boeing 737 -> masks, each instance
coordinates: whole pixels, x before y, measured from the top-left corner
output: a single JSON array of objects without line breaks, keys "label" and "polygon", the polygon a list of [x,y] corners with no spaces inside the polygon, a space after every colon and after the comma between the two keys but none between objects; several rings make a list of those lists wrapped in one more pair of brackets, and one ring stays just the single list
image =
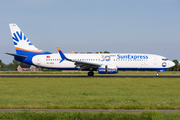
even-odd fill
[{"label": "boeing 737", "polygon": [[166,71],[164,70],[175,65],[174,62],[173,62],[162,56],[151,54],[128,53],[122,53],[100,54],[76,54],[68,53],[64,54],[57,46],[58,52],[59,53],[53,53],[36,48],[20,29],[16,24],[9,24],[13,42],[15,47],[16,53],[14,54],[10,53],[6,53],[6,54],[14,56],[15,59],[21,62],[23,62],[30,65],[38,66],[44,68],[52,69],[67,70],[76,70],[89,71],[87,76],[91,76],[95,75],[93,71],[98,71],[99,74],[114,74],[118,73],[118,70],[155,70],[157,71],[156,75],[159,76],[158,72]]}]

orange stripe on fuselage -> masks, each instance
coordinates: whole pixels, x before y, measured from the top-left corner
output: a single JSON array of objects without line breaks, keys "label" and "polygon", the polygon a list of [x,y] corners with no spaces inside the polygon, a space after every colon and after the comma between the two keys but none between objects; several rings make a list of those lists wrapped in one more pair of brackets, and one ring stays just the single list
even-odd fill
[{"label": "orange stripe on fuselage", "polygon": [[47,51],[39,50],[41,49],[35,50],[28,50],[17,47],[15,47],[16,50],[20,50],[25,51],[37,53],[41,52],[45,52]]}]

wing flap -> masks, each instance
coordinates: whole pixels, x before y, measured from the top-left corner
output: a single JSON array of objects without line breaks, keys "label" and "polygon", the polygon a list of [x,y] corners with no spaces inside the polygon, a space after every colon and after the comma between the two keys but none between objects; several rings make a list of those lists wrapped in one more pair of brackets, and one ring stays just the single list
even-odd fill
[{"label": "wing flap", "polygon": [[75,61],[71,60],[71,62],[75,62],[73,63],[77,66],[75,67],[80,67],[81,70],[88,69],[88,68],[92,68],[96,69],[101,66],[103,65],[94,63],[79,61]]}]

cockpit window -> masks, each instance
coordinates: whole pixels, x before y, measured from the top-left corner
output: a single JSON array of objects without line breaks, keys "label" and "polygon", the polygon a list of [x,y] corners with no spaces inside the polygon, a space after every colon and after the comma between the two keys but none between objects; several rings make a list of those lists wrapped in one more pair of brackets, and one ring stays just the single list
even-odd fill
[{"label": "cockpit window", "polygon": [[165,61],[169,60],[166,58],[161,59],[164,61]]}]

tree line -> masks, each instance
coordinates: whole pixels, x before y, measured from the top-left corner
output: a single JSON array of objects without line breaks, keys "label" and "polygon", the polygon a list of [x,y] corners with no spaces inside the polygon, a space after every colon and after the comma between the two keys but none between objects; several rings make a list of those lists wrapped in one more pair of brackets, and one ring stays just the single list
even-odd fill
[{"label": "tree line", "polygon": [[21,65],[26,65],[26,64],[18,61],[14,59],[11,63],[7,64],[5,64],[1,61],[3,60],[0,60],[0,71],[16,71],[18,66]]},{"label": "tree line", "polygon": [[176,65],[168,69],[166,70],[168,71],[179,71],[178,67],[179,69],[179,64],[178,60],[173,60],[173,61],[175,64]]},{"label": "tree line", "polygon": [[[5,64],[1,61],[3,60],[0,60],[0,71],[16,71],[18,66],[21,65],[27,65],[25,63],[21,62],[18,61],[14,59],[11,63],[7,64]],[[178,66],[179,64],[178,60],[173,60],[173,61],[175,64],[176,65],[168,69],[165,70],[168,71],[175,71],[180,70],[178,68],[180,67]]]}]

